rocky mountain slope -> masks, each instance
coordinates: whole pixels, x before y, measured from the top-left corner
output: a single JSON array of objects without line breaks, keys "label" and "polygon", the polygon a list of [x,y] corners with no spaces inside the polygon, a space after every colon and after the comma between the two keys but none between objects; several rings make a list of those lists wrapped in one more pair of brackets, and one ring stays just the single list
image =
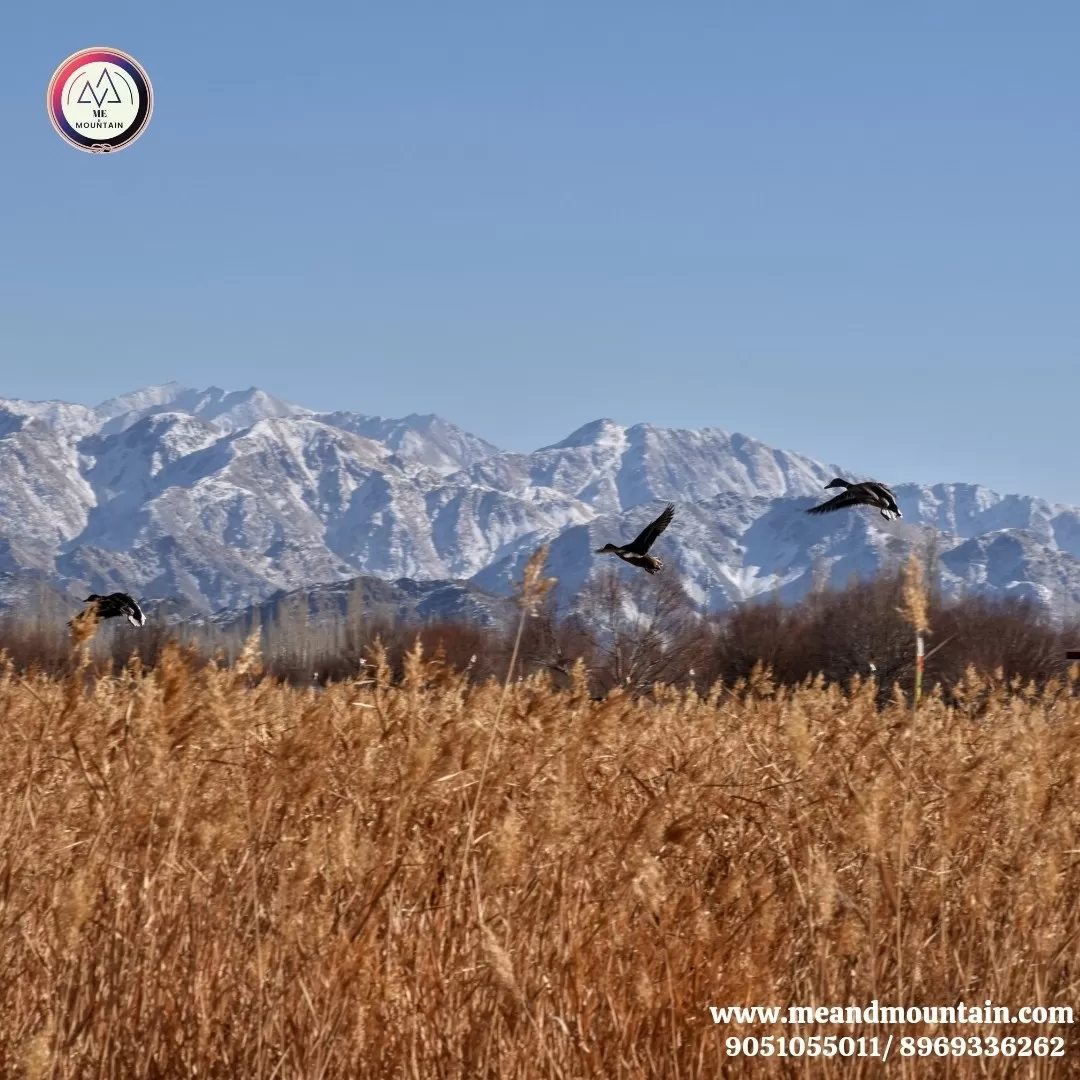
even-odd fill
[{"label": "rocky mountain slope", "polygon": [[1080,509],[964,484],[894,485],[905,519],[892,525],[868,510],[816,519],[800,512],[821,498],[829,478],[853,473],[722,430],[672,430],[597,419],[555,444],[528,454],[504,452],[435,416],[383,419],[348,412],[318,413],[257,390],[195,390],[170,383],[114,398],[97,406],[0,399],[0,606],[26,594],[27,581],[43,580],[67,596],[124,588],[146,599],[173,597],[189,610],[207,613],[259,604],[278,592],[370,576],[396,581],[463,581],[504,596],[537,543],[551,541],[550,572],[560,579],[560,597],[570,603],[590,576],[613,560],[592,555],[604,542],[632,537],[668,499],[679,504],[676,522],[656,546],[695,603],[713,610],[773,592],[794,601],[816,583],[871,574],[916,546],[936,545],[943,589],[1035,597],[1057,615],[1072,614],[1080,595]]}]

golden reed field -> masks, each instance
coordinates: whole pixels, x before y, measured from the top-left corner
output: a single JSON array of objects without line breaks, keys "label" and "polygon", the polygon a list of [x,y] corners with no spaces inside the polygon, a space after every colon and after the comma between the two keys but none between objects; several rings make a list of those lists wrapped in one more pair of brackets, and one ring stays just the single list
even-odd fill
[{"label": "golden reed field", "polygon": [[774,687],[766,671],[732,688],[590,698],[580,666],[571,689],[557,692],[543,676],[479,685],[414,651],[395,685],[376,657],[369,678],[307,690],[260,678],[254,642],[232,667],[201,665],[176,645],[149,671],[132,662],[119,676],[95,676],[78,650],[66,677],[0,671],[0,1077],[459,1078],[1077,1075],[1080,1029],[1067,1027],[803,1026],[798,1035],[1064,1035],[1064,1058],[1034,1058],[865,1058],[727,1058],[728,1036],[797,1034],[794,1028],[713,1024],[709,1005],[995,1004],[1080,1006],[1080,701],[1068,681],[1036,691],[971,674],[950,705],[932,692],[913,713],[910,697],[878,709],[874,685]]}]

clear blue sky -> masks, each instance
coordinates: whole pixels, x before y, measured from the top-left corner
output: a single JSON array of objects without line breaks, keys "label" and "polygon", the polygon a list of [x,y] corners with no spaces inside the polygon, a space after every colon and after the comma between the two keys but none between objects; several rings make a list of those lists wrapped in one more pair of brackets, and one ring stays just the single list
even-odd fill
[{"label": "clear blue sky", "polygon": [[[614,3],[279,3],[91,4],[60,2],[11,4],[4,14],[5,96],[0,208],[0,395],[93,401],[157,381],[260,387],[309,406],[395,415],[433,410],[508,449],[534,449],[595,418],[733,429],[894,482],[967,480],[1080,504],[1080,7],[1072,3]],[[155,114],[143,138],[113,157],[83,154],[63,143],[46,118],[45,89],[56,64],[90,44],[124,48],[146,66],[155,87]]]}]

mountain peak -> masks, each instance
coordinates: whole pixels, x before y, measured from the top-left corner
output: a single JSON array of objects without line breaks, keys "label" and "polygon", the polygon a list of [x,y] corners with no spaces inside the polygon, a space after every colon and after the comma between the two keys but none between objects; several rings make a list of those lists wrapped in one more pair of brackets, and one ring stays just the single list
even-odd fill
[{"label": "mountain peak", "polygon": [[625,441],[625,429],[613,420],[606,418],[601,418],[590,422],[577,429],[560,442],[541,448],[543,450],[557,450],[594,445],[601,446],[622,446]]},{"label": "mountain peak", "polygon": [[142,411],[158,406],[171,404],[184,395],[197,392],[175,381],[148,387],[108,399],[96,406],[96,411],[108,419],[134,411]]}]

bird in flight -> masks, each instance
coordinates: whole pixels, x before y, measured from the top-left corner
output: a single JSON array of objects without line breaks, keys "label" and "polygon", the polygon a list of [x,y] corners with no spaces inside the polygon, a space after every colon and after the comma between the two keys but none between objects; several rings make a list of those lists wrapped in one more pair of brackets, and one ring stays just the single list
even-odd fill
[{"label": "bird in flight", "polygon": [[841,478],[836,478],[826,485],[826,490],[834,488],[843,488],[841,492],[826,502],[806,510],[810,514],[823,514],[855,506],[868,506],[878,508],[881,516],[887,520],[901,519],[902,515],[892,491],[883,484],[871,481],[856,483],[851,483]]},{"label": "bird in flight", "polygon": [[664,564],[662,559],[648,554],[649,549],[660,535],[669,525],[675,512],[675,504],[669,504],[661,514],[643,530],[631,543],[620,546],[609,543],[594,553],[613,553],[628,563],[642,568],[651,575],[663,569]]},{"label": "bird in flight", "polygon": [[126,616],[131,625],[138,627],[144,626],[145,620],[145,615],[136,601],[126,593],[117,592],[104,596],[93,594],[89,595],[83,603],[93,605],[75,618],[81,618],[93,609],[98,619],[106,619],[122,616]]}]

